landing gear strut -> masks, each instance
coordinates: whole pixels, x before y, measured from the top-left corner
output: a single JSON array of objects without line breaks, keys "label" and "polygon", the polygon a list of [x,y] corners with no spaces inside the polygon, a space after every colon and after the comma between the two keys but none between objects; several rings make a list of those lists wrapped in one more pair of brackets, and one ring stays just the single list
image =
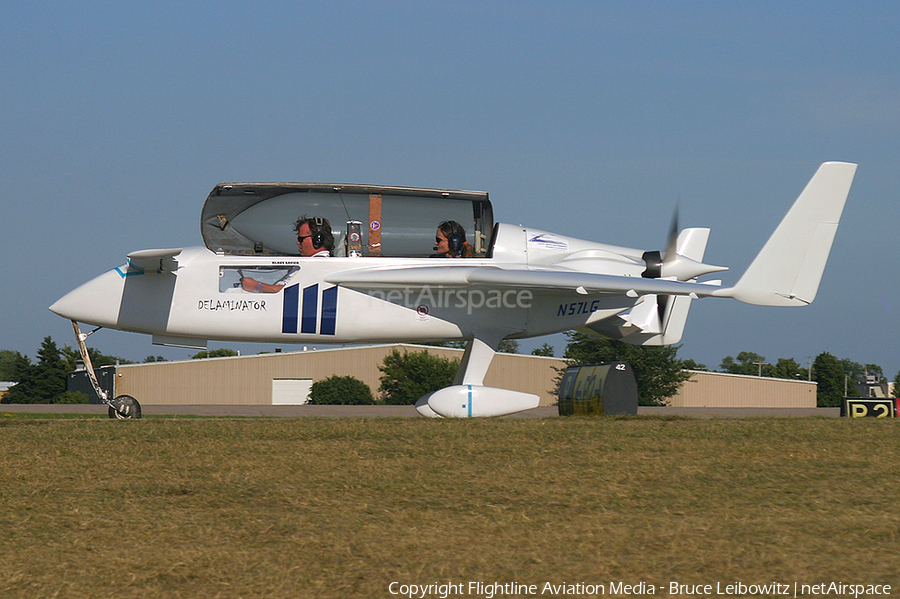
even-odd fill
[{"label": "landing gear strut", "polygon": [[120,395],[110,400],[106,391],[100,387],[88,352],[85,343],[85,339],[99,328],[87,334],[82,333],[77,322],[73,320],[72,323],[79,350],[81,356],[91,384],[102,403],[109,406],[109,417],[117,419],[140,419],[142,414],[140,404],[134,397],[127,395]]}]

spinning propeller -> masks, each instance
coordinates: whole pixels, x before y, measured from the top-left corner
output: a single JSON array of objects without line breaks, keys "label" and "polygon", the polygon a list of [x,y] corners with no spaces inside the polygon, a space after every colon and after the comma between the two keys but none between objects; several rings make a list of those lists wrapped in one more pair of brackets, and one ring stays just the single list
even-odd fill
[{"label": "spinning propeller", "polygon": [[[645,278],[663,278],[687,281],[708,273],[727,270],[727,267],[705,264],[688,256],[679,253],[679,245],[685,245],[689,238],[681,239],[682,234],[689,235],[693,229],[678,230],[678,209],[676,205],[665,249],[662,253],[658,250],[646,251],[641,256],[647,266],[641,276]],[[702,253],[698,258],[702,259]]]},{"label": "spinning propeller", "polygon": [[677,258],[678,224],[678,206],[676,205],[672,220],[664,253],[657,250],[643,252],[642,258],[646,264],[646,268],[642,274],[643,278],[661,278],[664,264],[673,264]]},{"label": "spinning propeller", "polygon": [[[665,248],[662,252],[658,250],[646,251],[641,255],[646,267],[641,276],[645,278],[659,278],[674,279],[680,281],[688,281],[708,273],[727,270],[727,267],[723,267],[705,264],[688,256],[679,253],[679,249],[689,254],[690,237],[696,229],[688,229],[679,232],[678,219],[678,206],[676,205]],[[646,330],[652,330],[656,332],[664,332],[666,323],[666,312],[671,300],[670,296],[661,294],[656,296],[656,309],[658,320],[648,325]],[[702,259],[702,250],[697,258]]]}]

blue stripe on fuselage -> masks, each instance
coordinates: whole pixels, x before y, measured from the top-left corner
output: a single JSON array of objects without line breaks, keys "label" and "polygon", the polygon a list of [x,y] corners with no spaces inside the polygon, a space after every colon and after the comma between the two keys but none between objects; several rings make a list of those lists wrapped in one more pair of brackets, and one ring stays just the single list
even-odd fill
[{"label": "blue stripe on fuselage", "polygon": [[284,289],[284,300],[282,326],[282,333],[292,334],[296,334],[298,329],[299,290],[299,284],[295,284]]},{"label": "blue stripe on fuselage", "polygon": [[321,326],[320,334],[325,335],[334,335],[336,327],[337,291],[339,287],[333,286],[323,291],[322,298],[322,303]]},{"label": "blue stripe on fuselage", "polygon": [[318,293],[318,284],[304,288],[302,300],[301,333],[308,333],[315,334],[317,321]]}]

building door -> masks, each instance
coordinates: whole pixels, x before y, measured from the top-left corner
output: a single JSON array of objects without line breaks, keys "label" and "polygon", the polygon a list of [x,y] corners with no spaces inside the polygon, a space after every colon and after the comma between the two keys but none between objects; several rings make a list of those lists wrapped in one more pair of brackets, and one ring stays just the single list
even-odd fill
[{"label": "building door", "polygon": [[273,379],[272,384],[272,405],[302,405],[308,402],[313,379]]}]

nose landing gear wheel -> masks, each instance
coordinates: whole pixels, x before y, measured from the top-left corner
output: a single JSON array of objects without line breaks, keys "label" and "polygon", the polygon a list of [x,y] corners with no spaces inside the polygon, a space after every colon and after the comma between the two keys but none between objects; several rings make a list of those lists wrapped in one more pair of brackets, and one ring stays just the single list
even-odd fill
[{"label": "nose landing gear wheel", "polygon": [[141,407],[138,401],[133,397],[129,395],[119,395],[109,402],[109,418],[114,419],[141,419]]}]

